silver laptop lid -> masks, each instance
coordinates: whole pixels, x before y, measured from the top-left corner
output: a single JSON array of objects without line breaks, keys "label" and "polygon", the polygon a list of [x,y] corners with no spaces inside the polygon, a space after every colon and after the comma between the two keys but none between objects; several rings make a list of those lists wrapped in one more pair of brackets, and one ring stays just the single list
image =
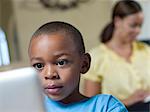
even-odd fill
[{"label": "silver laptop lid", "polygon": [[44,100],[42,91],[39,78],[37,74],[36,70],[30,67],[25,67],[27,68],[22,68],[4,72],[0,72],[0,112],[45,112],[44,104]]}]

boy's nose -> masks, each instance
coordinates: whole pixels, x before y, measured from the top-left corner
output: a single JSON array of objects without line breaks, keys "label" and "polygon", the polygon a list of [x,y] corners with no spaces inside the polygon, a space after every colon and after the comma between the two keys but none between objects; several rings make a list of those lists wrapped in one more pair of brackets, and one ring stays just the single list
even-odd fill
[{"label": "boy's nose", "polygon": [[49,66],[48,65],[45,69],[45,74],[44,72],[45,76],[44,78],[47,80],[52,79],[59,79],[60,78],[58,74],[54,68],[55,67]]}]

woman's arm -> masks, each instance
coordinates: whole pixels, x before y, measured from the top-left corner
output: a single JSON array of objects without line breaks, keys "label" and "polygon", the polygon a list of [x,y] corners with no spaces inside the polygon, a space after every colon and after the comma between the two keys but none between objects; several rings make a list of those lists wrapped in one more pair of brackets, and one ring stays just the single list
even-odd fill
[{"label": "woman's arm", "polygon": [[96,82],[85,79],[84,78],[83,85],[83,94],[88,97],[90,97],[101,93],[101,83],[100,82]]},{"label": "woman's arm", "polygon": [[128,106],[127,107],[132,105],[138,102],[144,102],[144,99],[148,96],[150,95],[150,91],[145,90],[141,89],[140,89],[138,90],[137,90],[131,95],[127,98],[123,100],[121,100],[124,104],[124,105]]}]

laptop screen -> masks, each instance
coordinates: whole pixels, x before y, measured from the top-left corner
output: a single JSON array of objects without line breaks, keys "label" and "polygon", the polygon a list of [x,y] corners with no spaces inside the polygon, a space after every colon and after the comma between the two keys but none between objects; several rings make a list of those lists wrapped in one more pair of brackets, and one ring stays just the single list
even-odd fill
[{"label": "laptop screen", "polygon": [[45,112],[44,101],[44,96],[42,92],[42,88],[40,82],[40,78],[39,80],[38,74],[35,69],[34,69],[30,67],[25,67],[27,68],[22,68],[8,71],[2,72],[0,72],[0,112]]}]

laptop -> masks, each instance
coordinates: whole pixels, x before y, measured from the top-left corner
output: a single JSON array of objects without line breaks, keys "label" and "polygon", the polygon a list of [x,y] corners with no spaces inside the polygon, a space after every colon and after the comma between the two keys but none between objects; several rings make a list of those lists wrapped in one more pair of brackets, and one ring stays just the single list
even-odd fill
[{"label": "laptop", "polygon": [[24,67],[26,68],[21,68],[8,71],[0,72],[0,112],[47,112],[45,111],[44,102],[44,96],[42,92],[42,88],[40,82],[40,78],[39,80],[38,74],[34,68],[30,67]]}]

